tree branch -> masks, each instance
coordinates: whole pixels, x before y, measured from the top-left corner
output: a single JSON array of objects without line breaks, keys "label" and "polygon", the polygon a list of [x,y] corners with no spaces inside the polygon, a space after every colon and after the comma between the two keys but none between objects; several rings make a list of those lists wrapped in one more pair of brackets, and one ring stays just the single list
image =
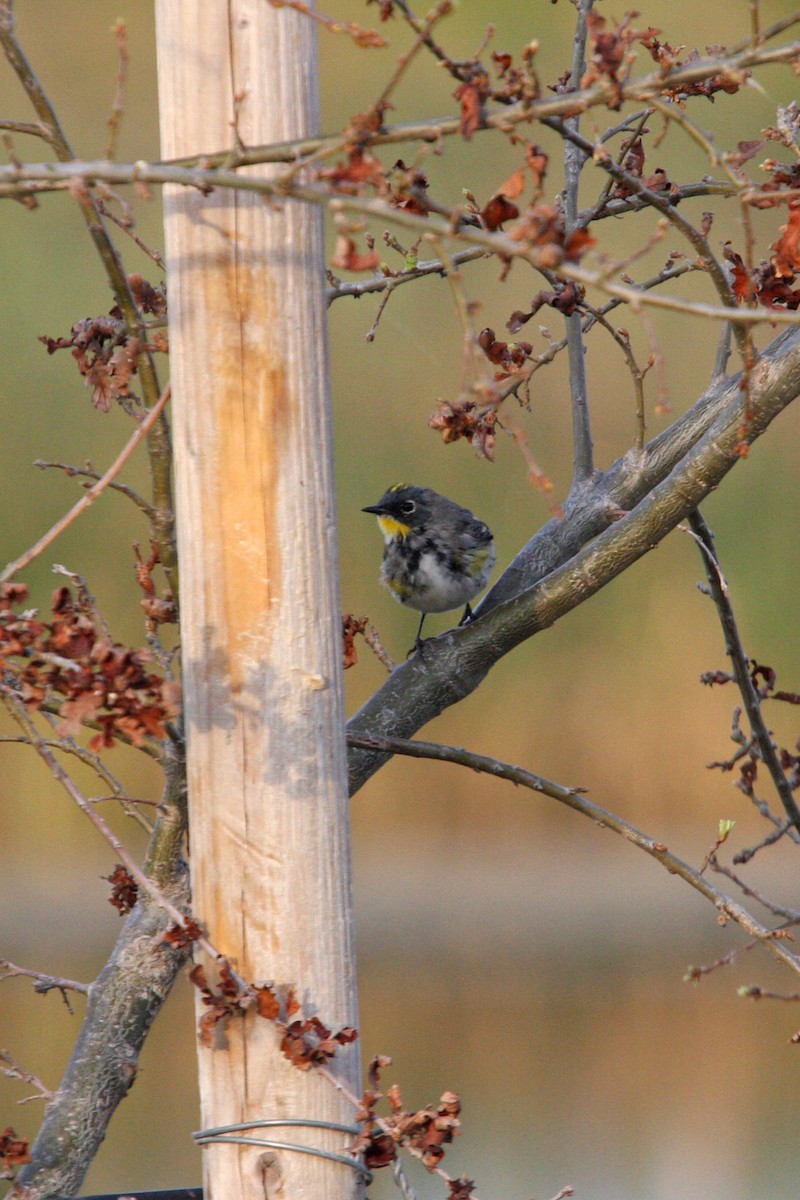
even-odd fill
[{"label": "tree branch", "polygon": [[[612,466],[585,495],[567,502],[563,518],[551,519],[524,548],[476,610],[476,620],[426,643],[423,650],[401,666],[348,723],[348,732],[407,737],[446,708],[469,695],[498,660],[519,644],[584,602],[651,549],[713,490],[740,458],[740,441],[753,442],[800,392],[800,330],[778,337],[765,351],[752,373],[752,420],[742,432],[742,400],[738,376],[715,383],[672,428],[650,442],[641,456],[631,452]],[[388,754],[353,749],[350,756],[350,780],[353,793],[386,761]]]},{"label": "tree branch", "polygon": [[[545,117],[569,117],[609,102],[616,104],[621,100],[646,102],[666,89],[676,89],[720,74],[735,75],[758,66],[791,63],[800,55],[800,40],[776,47],[753,46],[749,39],[723,56],[700,58],[666,72],[655,70],[635,80],[627,80],[618,91],[611,83],[601,81],[590,87],[529,102],[513,104],[484,118],[476,132],[498,129],[504,130],[525,122],[532,123]],[[222,150],[212,153],[165,160],[162,165],[230,169],[240,166],[297,161],[316,154],[328,144],[338,141],[342,135],[338,134],[301,139],[274,145]],[[428,121],[384,126],[376,132],[361,127],[352,130],[352,142],[369,147],[406,142],[434,142],[443,137],[457,135],[461,128],[461,116],[448,116]],[[795,16],[777,23],[764,36],[765,40],[782,32],[799,22]]]},{"label": "tree branch", "polygon": [[114,462],[96,484],[92,486],[70,510],[63,516],[31,547],[16,560],[8,564],[0,574],[0,582],[5,582],[27,566],[55,541],[58,536],[100,496],[126,463],[142,440],[146,438],[159,418],[170,396],[170,385],[168,384],[155,404],[147,412]]},{"label": "tree branch", "polygon": [[590,800],[578,789],[565,787],[518,766],[456,747],[420,741],[362,733],[348,735],[348,744],[354,748],[453,763],[506,780],[552,798],[588,817],[603,828],[609,828],[658,861],[672,874],[678,876],[715,905],[720,913],[733,919],[751,936],[761,941],[772,954],[796,973],[800,974],[800,958],[788,951],[772,930],[764,926],[732,898],[708,882],[700,872],[671,853],[665,845],[652,839],[627,821]]},{"label": "tree branch", "polygon": [[88,1001],[78,1038],[65,1073],[31,1150],[31,1161],[21,1171],[14,1194],[26,1200],[36,1200],[76,1194],[106,1132],[111,1117],[135,1079],[139,1055],[150,1028],[191,950],[191,943],[182,946],[164,938],[188,903],[188,872],[180,852],[186,834],[185,773],[177,750],[172,746],[165,761],[166,777],[160,820],[152,836],[144,868],[146,877],[137,902],[126,920],[106,965],[89,989]]},{"label": "tree branch", "polygon": [[[675,206],[668,198],[653,191],[640,179],[622,168],[610,156],[606,155],[596,160],[599,166],[636,195],[647,205],[659,212],[682,233],[692,247],[707,263],[709,275],[716,289],[722,304],[738,312],[739,307],[726,273],[714,254],[706,237],[678,212]],[[596,158],[594,145],[579,133],[570,121],[548,120],[544,122],[581,150],[586,157]],[[732,320],[732,327],[740,352],[746,354],[746,336],[745,327]]]},{"label": "tree branch", "polygon": [[[585,350],[583,342],[580,312],[565,316],[573,431],[573,467],[572,490],[579,490],[586,486],[594,473],[593,448],[585,364]],[[565,180],[564,197],[565,227],[568,235],[579,226],[578,197],[580,174],[587,157],[574,140],[565,138],[563,148]],[[577,92],[585,67],[585,51],[587,39],[587,17],[593,6],[595,0],[578,0],[570,80],[572,90]],[[580,115],[565,119],[564,125],[573,133],[578,134]]]},{"label": "tree branch", "polygon": [[777,750],[764,720],[759,698],[749,670],[749,661],[742,644],[730,599],[722,582],[720,570],[713,544],[713,536],[700,512],[696,510],[689,514],[689,523],[702,550],[710,592],[717,610],[725,642],[725,650],[731,661],[734,675],[760,756],[768,770],[787,816],[796,829],[800,830],[800,811],[789,781],[781,765]]},{"label": "tree branch", "polygon": [[[279,188],[272,180],[239,175],[234,171],[187,169],[140,162],[130,165],[76,161],[66,165],[43,164],[25,164],[21,167],[0,168],[0,195],[4,194],[2,181],[11,180],[19,193],[19,180],[63,180],[64,186],[77,175],[89,182],[101,180],[118,184],[142,182],[158,184],[169,183],[205,190],[221,187],[253,192],[266,196],[280,195]],[[324,188],[293,186],[289,196],[299,201],[329,206],[333,212],[351,211],[428,235],[431,240],[454,239],[469,245],[481,246],[506,261],[523,259],[539,270],[541,255],[537,248],[499,233],[463,226],[454,231],[451,221],[440,220],[394,207],[382,200],[363,199],[343,194],[332,194]],[[594,270],[566,261],[559,265],[558,276],[594,288],[628,302],[635,313],[648,306],[716,320],[731,321],[731,309],[665,295],[645,293],[628,284],[611,282],[605,270]],[[800,324],[800,313],[774,307],[739,308],[735,311],[736,324]]]},{"label": "tree branch", "polygon": [[[161,562],[169,576],[174,596],[178,595],[176,549],[175,545],[171,475],[171,449],[168,423],[163,413],[149,431],[148,442],[151,473],[157,518],[152,522],[154,538],[159,546]],[[47,139],[61,163],[74,160],[74,153],[52,105],[16,37],[13,0],[0,0],[0,46],[16,74],[47,133]],[[86,186],[74,181],[70,188],[104,268],[115,297],[131,335],[136,335],[141,329],[141,320],[124,267],[105,225],[98,203]],[[156,405],[160,391],[157,374],[150,351],[143,348],[136,359],[145,403],[148,408]]]},{"label": "tree branch", "polygon": [[21,967],[5,959],[0,959],[0,969],[3,973],[0,977],[0,982],[8,978],[19,977],[35,979],[34,990],[41,993],[56,989],[63,993],[67,990],[75,991],[85,995],[90,992],[90,985],[65,978],[51,975],[31,969]]},{"label": "tree branch", "polygon": [[[109,1120],[135,1079],[139,1054],[149,1030],[189,952],[164,940],[173,919],[147,895],[142,895],[124,924],[112,955],[91,988],[86,1011],[71,1059],[31,1150],[31,1161],[21,1169],[15,1194],[27,1200],[76,1195],[104,1136]],[[182,903],[186,898],[186,879],[176,880],[175,902]]]}]

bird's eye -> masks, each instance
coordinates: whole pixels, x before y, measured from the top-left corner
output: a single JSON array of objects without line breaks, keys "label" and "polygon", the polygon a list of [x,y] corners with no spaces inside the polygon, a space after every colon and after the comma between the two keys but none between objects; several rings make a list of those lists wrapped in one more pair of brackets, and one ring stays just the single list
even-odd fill
[{"label": "bird's eye", "polygon": [[415,512],[416,508],[415,502],[411,500],[406,500],[401,506],[401,510],[404,515],[409,515]]}]

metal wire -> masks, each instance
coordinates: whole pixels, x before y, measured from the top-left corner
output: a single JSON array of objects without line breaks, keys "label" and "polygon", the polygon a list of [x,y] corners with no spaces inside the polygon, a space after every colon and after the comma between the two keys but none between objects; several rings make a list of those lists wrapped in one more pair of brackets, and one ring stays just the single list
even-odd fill
[{"label": "metal wire", "polygon": [[395,1183],[405,1200],[418,1200],[416,1192],[404,1169],[402,1162],[398,1155],[392,1164],[392,1174]]},{"label": "metal wire", "polygon": [[368,1186],[372,1181],[372,1173],[356,1158],[320,1149],[315,1147],[269,1139],[234,1136],[248,1130],[271,1127],[298,1127],[328,1129],[337,1132],[348,1133],[354,1136],[360,1132],[359,1127],[313,1119],[291,1118],[271,1118],[215,1127],[195,1132],[191,1135],[200,1146],[222,1143],[258,1146],[307,1154],[345,1165],[358,1172]]}]

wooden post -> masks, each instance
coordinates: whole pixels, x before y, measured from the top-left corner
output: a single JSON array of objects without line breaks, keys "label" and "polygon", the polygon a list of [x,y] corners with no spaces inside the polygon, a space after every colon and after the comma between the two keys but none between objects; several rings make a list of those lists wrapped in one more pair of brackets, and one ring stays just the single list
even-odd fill
[{"label": "wooden post", "polygon": [[[356,1023],[339,608],[320,213],[290,201],[274,208],[244,192],[171,190],[165,200],[186,729],[188,741],[193,909],[211,937],[248,981],[296,985],[304,1016],[316,1015],[333,1029]],[[247,144],[281,141],[317,132],[316,36],[310,19],[260,0],[156,0],[162,155],[173,157]],[[262,1118],[303,1118],[352,1123],[353,1109],[319,1073],[298,1071],[280,1054],[275,1026],[251,1014],[229,1022],[226,1049],[199,1049],[203,1128]],[[338,1199],[358,1192],[354,1170],[302,1153],[215,1144],[204,1151],[206,1200]],[[251,1133],[341,1153],[349,1137],[325,1130],[286,1128]],[[358,1056],[353,1046],[336,1057],[331,1070],[358,1094]]]}]

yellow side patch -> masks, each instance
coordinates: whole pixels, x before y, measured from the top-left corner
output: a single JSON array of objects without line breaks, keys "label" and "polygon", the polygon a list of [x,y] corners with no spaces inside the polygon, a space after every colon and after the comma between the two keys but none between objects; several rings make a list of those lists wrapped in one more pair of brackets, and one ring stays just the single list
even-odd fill
[{"label": "yellow side patch", "polygon": [[384,536],[387,540],[397,538],[405,538],[410,532],[410,526],[406,525],[388,516],[378,516],[378,523]]},{"label": "yellow side patch", "polygon": [[473,551],[471,556],[465,556],[467,560],[466,568],[469,575],[474,578],[480,574],[484,567],[488,558],[491,544],[488,544]]},{"label": "yellow side patch", "polygon": [[397,578],[390,578],[385,581],[386,585],[396,598],[403,602],[412,594],[412,590],[411,586],[402,582]]}]

